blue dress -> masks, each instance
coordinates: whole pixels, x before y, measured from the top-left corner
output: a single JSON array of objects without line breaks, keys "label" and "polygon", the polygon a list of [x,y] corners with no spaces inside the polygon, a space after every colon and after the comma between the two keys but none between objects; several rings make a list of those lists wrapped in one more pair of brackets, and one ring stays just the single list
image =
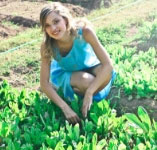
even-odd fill
[{"label": "blue dress", "polygon": [[[54,48],[55,52],[55,59],[52,60],[50,68],[50,82],[57,88],[61,88],[63,92],[65,98],[69,100],[70,101],[74,100],[74,94],[75,94],[70,84],[70,80],[71,78],[72,72],[81,70],[88,69],[97,65],[101,63],[95,54],[95,53],[93,49],[90,44],[85,41],[82,34],[82,29],[80,29],[78,30],[78,34],[74,39],[72,48],[69,52],[65,57],[62,57],[57,48]],[[106,87],[93,96],[93,100],[98,101],[102,100],[102,99],[106,98],[109,93],[111,86],[116,76],[116,73],[113,69],[112,74],[112,76],[110,81]]]}]

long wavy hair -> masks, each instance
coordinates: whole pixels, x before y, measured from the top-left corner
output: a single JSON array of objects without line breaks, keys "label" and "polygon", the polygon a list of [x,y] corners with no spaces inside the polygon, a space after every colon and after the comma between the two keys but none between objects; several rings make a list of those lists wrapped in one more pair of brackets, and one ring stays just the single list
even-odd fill
[{"label": "long wavy hair", "polygon": [[47,34],[45,30],[45,24],[47,16],[52,12],[54,12],[59,15],[63,17],[66,20],[67,24],[66,28],[69,32],[72,37],[75,37],[77,34],[77,29],[82,26],[84,26],[86,25],[86,21],[76,20],[74,22],[74,18],[71,15],[68,9],[65,7],[59,2],[53,2],[49,4],[42,9],[40,15],[40,22],[42,30],[44,33],[44,40],[42,44],[44,45],[44,48],[42,52],[42,57],[44,57],[50,59],[53,57],[55,57],[55,53],[53,48],[55,41],[55,39],[54,39]]}]

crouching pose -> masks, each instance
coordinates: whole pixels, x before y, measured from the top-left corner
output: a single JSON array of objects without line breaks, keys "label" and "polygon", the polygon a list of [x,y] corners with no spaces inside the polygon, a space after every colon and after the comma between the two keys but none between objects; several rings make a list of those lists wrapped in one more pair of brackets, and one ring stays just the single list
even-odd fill
[{"label": "crouching pose", "polygon": [[80,121],[80,119],[78,116],[62,98],[56,92],[55,88],[61,88],[64,94],[64,97],[70,101],[72,101],[74,97],[74,93],[83,96],[83,104],[81,110],[84,117],[86,117],[89,110],[93,101],[99,101],[105,98],[109,93],[112,84],[116,76],[111,60],[108,53],[101,44],[98,39],[95,33],[87,23],[82,21],[74,21],[74,20],[69,13],[68,9],[60,3],[56,2],[52,2],[52,3],[42,9],[40,15],[40,21],[42,29],[45,34],[45,38],[41,45],[41,61],[40,82],[41,88],[44,93],[62,110],[67,120],[72,123],[76,123]]}]

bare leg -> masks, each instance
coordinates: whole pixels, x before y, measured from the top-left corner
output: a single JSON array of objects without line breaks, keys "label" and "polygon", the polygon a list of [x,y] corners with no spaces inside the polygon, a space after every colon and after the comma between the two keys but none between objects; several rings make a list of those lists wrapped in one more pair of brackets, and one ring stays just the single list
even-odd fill
[{"label": "bare leg", "polygon": [[[95,76],[97,76],[98,75],[100,70],[101,70],[102,65],[100,64],[94,67],[89,69],[88,72],[94,75]],[[102,82],[102,83],[98,89],[95,93],[99,92],[101,90],[106,86],[106,82]],[[106,76],[104,76],[104,80],[106,77],[108,81],[109,82],[111,78],[112,74],[111,76],[107,78]]]},{"label": "bare leg", "polygon": [[77,71],[79,72],[73,72],[71,78],[71,85],[73,89],[76,93],[80,95],[84,95],[84,94],[86,90],[89,86],[92,81],[93,81],[95,77],[91,74],[87,72],[81,71]]},{"label": "bare leg", "polygon": [[[74,72],[72,75],[71,80],[71,85],[76,93],[80,95],[84,95],[84,94],[86,90],[89,86],[90,84],[99,73],[99,72],[101,69],[102,65],[100,65],[102,64],[98,65],[83,72],[83,71]],[[101,86],[98,89],[95,93],[96,93],[101,90],[106,86],[106,85],[107,84],[102,82]],[[111,75],[108,79],[109,82],[111,77]],[[105,76],[104,77],[105,79]]]}]

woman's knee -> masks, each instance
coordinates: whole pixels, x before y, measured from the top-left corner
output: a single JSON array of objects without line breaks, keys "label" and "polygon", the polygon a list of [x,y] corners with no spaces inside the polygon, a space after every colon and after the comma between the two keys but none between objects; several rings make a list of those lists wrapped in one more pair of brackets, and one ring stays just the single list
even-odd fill
[{"label": "woman's knee", "polygon": [[95,78],[94,75],[91,74],[86,72],[80,72],[77,74],[72,75],[71,80],[71,84],[73,88],[74,86],[74,90],[76,88],[80,91],[78,92],[84,94],[86,90],[94,79]]},{"label": "woman's knee", "polygon": [[94,78],[95,78],[92,74],[88,73],[84,73],[81,77],[80,82],[81,80],[81,84],[78,84],[78,88],[80,89],[81,93],[83,93],[84,94],[89,86],[90,86],[91,82],[93,82]]}]

